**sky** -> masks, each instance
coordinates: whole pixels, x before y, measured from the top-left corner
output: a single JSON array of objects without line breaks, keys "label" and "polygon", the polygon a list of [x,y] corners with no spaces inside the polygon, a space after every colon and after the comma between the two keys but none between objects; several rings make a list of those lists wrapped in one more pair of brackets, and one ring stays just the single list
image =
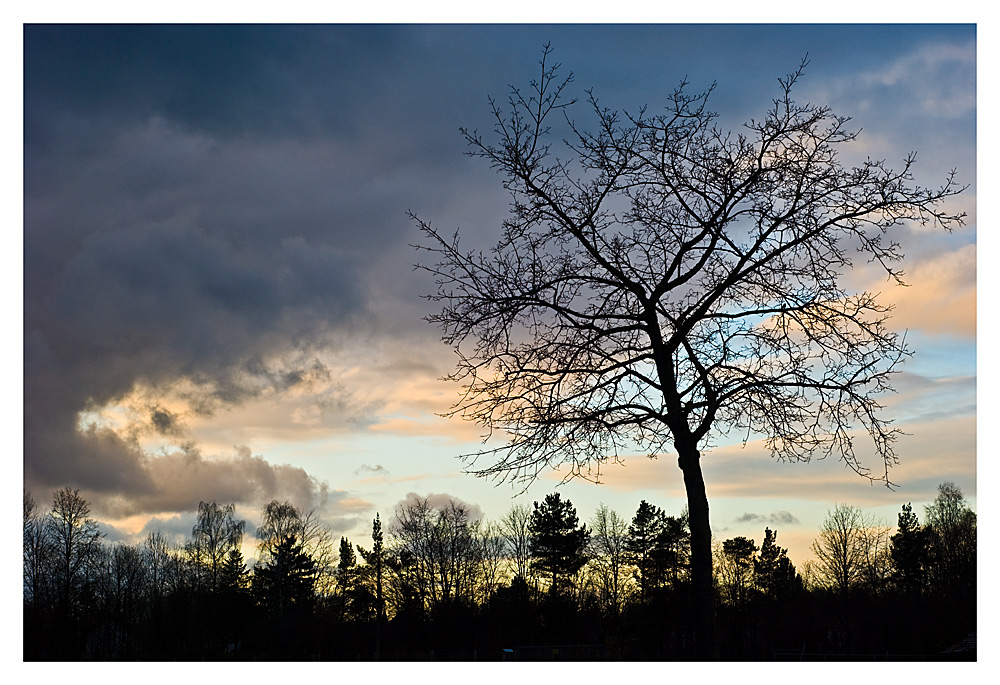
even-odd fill
[{"label": "sky", "polygon": [[898,230],[908,288],[895,287],[862,263],[843,277],[854,289],[881,292],[914,353],[885,404],[902,430],[892,490],[866,482],[839,462],[777,463],[758,442],[723,441],[702,457],[716,538],[744,535],[761,542],[766,525],[799,565],[828,511],[840,502],[860,506],[894,524],[901,505],[911,501],[920,515],[942,481],[954,481],[976,506],[977,328],[976,28],[972,25],[547,25],[25,26],[23,33],[23,484],[43,504],[63,485],[81,489],[111,540],[140,541],[149,530],[189,536],[199,501],[233,502],[252,531],[266,502],[286,499],[321,516],[334,534],[367,546],[376,512],[385,522],[408,496],[453,497],[496,521],[514,504],[529,505],[558,489],[588,521],[602,502],[630,521],[641,499],[679,515],[685,503],[680,473],[671,454],[652,460],[637,455],[601,469],[600,486],[549,471],[532,484],[499,484],[464,473],[460,456],[481,448],[477,426],[439,417],[457,398],[457,386],[442,380],[457,358],[430,323],[432,278],[414,268],[419,233],[408,210],[446,232],[459,228],[469,244],[491,244],[508,210],[508,198],[490,165],[469,156],[460,128],[491,130],[489,101],[534,78],[544,43],[574,76],[573,95],[582,98],[589,87],[610,108],[658,108],[682,78],[699,90],[716,83],[710,106],[732,130],[766,111],[782,77],[809,56],[796,98],[829,105],[863,132],[841,159],[885,158],[893,168],[917,150],[916,183],[938,186],[952,168],[967,190],[948,207],[967,212],[967,225],[951,233],[908,225]]}]

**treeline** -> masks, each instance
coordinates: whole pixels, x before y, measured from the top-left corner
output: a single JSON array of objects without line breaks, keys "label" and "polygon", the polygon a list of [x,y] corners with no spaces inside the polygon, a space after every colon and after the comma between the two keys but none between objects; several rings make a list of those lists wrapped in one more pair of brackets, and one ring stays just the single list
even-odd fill
[{"label": "treeline", "polygon": [[[588,523],[581,523],[572,503],[553,493],[531,507],[516,504],[497,521],[476,518],[462,502],[412,498],[399,506],[385,529],[378,515],[365,545],[333,536],[316,516],[275,500],[264,508],[256,534],[256,560],[249,569],[242,552],[246,525],[229,505],[201,502],[190,538],[179,548],[152,532],[140,545],[106,544],[79,491],[67,488],[54,493],[51,509],[43,513],[29,493],[24,496],[24,656],[26,660],[305,660],[690,659],[688,570],[690,533],[685,512],[673,516],[643,500],[630,521],[602,504]],[[921,523],[909,504],[902,506],[895,531],[854,506],[838,505],[828,516],[813,545],[815,559],[796,570],[774,531],[765,528],[760,546],[743,536],[717,542],[715,551],[719,652],[722,659],[827,658],[950,658],[946,650],[976,629],[976,518],[956,485],[945,483]]]}]

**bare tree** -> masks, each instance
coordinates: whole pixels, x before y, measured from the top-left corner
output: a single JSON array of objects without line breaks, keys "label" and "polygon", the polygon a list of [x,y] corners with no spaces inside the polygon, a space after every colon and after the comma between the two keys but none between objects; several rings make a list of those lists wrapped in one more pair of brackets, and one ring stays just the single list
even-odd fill
[{"label": "bare tree", "polygon": [[52,557],[52,546],[45,523],[45,519],[38,510],[37,503],[28,491],[24,489],[23,498],[23,586],[24,600],[27,605],[38,608],[46,606],[49,600],[49,567]]},{"label": "bare tree", "polygon": [[510,557],[513,574],[527,581],[530,570],[531,555],[530,548],[530,529],[531,509],[526,505],[513,505],[502,518],[500,524],[507,543],[507,551]]},{"label": "bare tree", "polygon": [[413,583],[428,611],[453,602],[470,602],[474,600],[483,551],[479,534],[480,522],[471,518],[468,509],[460,503],[450,500],[441,506],[434,506],[427,497],[416,497],[400,505],[389,528],[395,553],[408,559]]},{"label": "bare tree", "polygon": [[591,522],[590,557],[589,566],[594,578],[599,597],[605,609],[617,615],[634,591],[627,570],[629,554],[627,547],[628,535],[628,525],[619,514],[602,503],[598,508]]},{"label": "bare tree", "polygon": [[303,551],[315,564],[315,590],[322,596],[334,594],[336,586],[336,555],[332,535],[313,510],[304,516],[299,509],[287,501],[281,502],[274,500],[267,504],[262,513],[262,521],[257,530],[259,562],[268,564],[278,547],[289,537],[301,544]]},{"label": "bare tree", "polygon": [[758,548],[752,539],[740,536],[723,541],[717,548],[717,578],[725,598],[730,605],[740,610],[746,610],[748,599],[753,588],[753,574]]},{"label": "bare tree", "polygon": [[100,540],[103,536],[97,526],[97,522],[91,518],[89,504],[79,495],[79,491],[68,487],[53,493],[53,506],[46,519],[47,534],[52,544],[53,568],[56,584],[57,599],[61,610],[66,617],[72,616],[77,609],[81,592],[89,581],[90,568],[100,550]]},{"label": "bare tree", "polygon": [[480,525],[478,530],[480,551],[479,576],[476,586],[479,604],[484,606],[501,585],[506,575],[508,547],[506,536],[501,525],[493,522],[485,522]]},{"label": "bare tree", "polygon": [[199,581],[210,590],[214,592],[219,589],[222,571],[225,560],[231,549],[240,549],[246,521],[235,519],[235,504],[221,505],[214,502],[199,502],[197,519],[192,531],[192,538],[187,547],[188,554],[195,563],[198,571]]},{"label": "bare tree", "polygon": [[928,569],[930,580],[937,592],[952,597],[961,597],[975,604],[976,588],[976,562],[977,516],[969,507],[960,488],[952,482],[946,482],[939,485],[937,498],[925,509],[929,541]]},{"label": "bare tree", "polygon": [[890,545],[892,528],[882,520],[873,516],[867,518],[862,533],[864,554],[862,564],[862,584],[874,595],[880,595],[887,589],[892,569],[891,549]]},{"label": "bare tree", "polygon": [[155,603],[159,603],[168,592],[169,570],[171,555],[171,550],[160,530],[148,533],[143,545],[143,552],[146,564],[149,581],[151,599]]},{"label": "bare tree", "polygon": [[[493,102],[495,143],[475,131],[464,131],[472,156],[484,158],[499,172],[512,198],[512,211],[492,252],[469,251],[415,215],[435,263],[421,266],[437,277],[439,312],[431,316],[460,357],[452,379],[464,384],[453,413],[505,436],[505,444],[467,456],[475,473],[499,478],[532,479],[548,466],[567,465],[570,477],[598,478],[602,464],[642,450],[652,456],[675,451],[687,493],[691,535],[691,574],[703,658],[715,655],[711,533],[701,451],[722,435],[763,436],[775,457],[796,461],[834,455],[863,476],[887,482],[898,432],[882,414],[879,396],[891,389],[891,375],[909,353],[902,338],[885,327],[888,309],[873,294],[849,292],[840,281],[856,251],[899,282],[900,247],[885,234],[906,221],[952,228],[965,216],[940,210],[941,201],[960,192],[951,173],[939,189],[922,188],[912,180],[913,155],[896,172],[877,159],[846,169],[836,151],[856,138],[848,120],[826,107],[795,102],[791,94],[803,68],[782,79],[773,106],[735,135],[719,129],[707,104],[712,89],[691,96],[683,83],[669,96],[663,114],[621,113],[605,108],[588,92],[595,133],[570,118],[566,90],[573,77],[560,78],[545,46],[539,78],[525,91],[512,87],[506,109]],[[858,430],[869,434],[879,463],[872,471],[855,452]],[[562,114],[569,137],[556,155],[550,129]]]},{"label": "bare tree", "polygon": [[865,586],[876,590],[887,581],[889,570],[889,527],[875,517],[854,506],[844,504],[837,505],[827,516],[817,538],[810,547],[816,558],[815,577],[818,583],[845,599],[854,588]]}]

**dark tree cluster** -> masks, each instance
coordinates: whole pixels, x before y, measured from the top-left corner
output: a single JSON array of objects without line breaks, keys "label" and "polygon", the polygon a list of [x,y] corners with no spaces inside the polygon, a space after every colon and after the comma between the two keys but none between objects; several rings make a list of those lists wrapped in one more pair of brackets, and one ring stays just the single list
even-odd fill
[{"label": "dark tree cluster", "polygon": [[[202,501],[189,540],[176,547],[154,532],[138,545],[106,544],[80,492],[66,488],[54,493],[51,509],[43,513],[29,493],[24,495],[24,656],[26,660],[489,660],[503,659],[688,660],[698,658],[687,512],[672,516],[643,500],[629,522],[604,504],[584,523],[571,502],[554,492],[530,508],[516,504],[495,524],[461,502],[411,498],[399,506],[384,528],[379,515],[373,521],[370,547],[342,538],[336,545],[321,521],[286,502],[270,502],[262,511],[251,568],[243,558],[245,522],[236,518],[235,506]],[[831,511],[812,547],[816,558],[796,570],[773,530],[765,529],[761,542],[739,536],[715,543],[713,602],[719,623],[719,657],[739,660],[872,658],[947,659],[946,650],[976,629],[976,516],[957,487],[945,482],[921,523],[909,504],[903,505],[895,531],[856,508],[841,504]]]}]

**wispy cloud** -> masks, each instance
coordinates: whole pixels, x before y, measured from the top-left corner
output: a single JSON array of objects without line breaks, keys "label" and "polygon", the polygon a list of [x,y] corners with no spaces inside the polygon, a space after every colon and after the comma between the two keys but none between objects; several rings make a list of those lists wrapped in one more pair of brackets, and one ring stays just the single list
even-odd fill
[{"label": "wispy cloud", "polygon": [[[827,502],[849,500],[858,505],[885,504],[887,489],[880,485],[874,486],[840,462],[830,459],[801,463],[777,462],[769,454],[762,440],[746,444],[720,447],[703,453],[703,469],[710,499],[727,498],[793,499]],[[933,499],[937,484],[945,480],[957,481],[969,495],[975,491],[976,458],[976,418],[967,416],[924,422],[900,425],[908,434],[901,437],[896,445],[900,463],[890,470],[890,477],[900,488],[893,497],[920,501]],[[657,490],[670,497],[683,497],[683,489],[674,459],[669,455],[653,460],[638,455],[626,458],[624,467],[607,466],[601,478],[607,487],[620,491]]]},{"label": "wispy cloud", "polygon": [[736,519],[736,523],[757,523],[775,525],[797,525],[800,523],[798,519],[788,511],[780,511],[767,514],[746,513]]}]

